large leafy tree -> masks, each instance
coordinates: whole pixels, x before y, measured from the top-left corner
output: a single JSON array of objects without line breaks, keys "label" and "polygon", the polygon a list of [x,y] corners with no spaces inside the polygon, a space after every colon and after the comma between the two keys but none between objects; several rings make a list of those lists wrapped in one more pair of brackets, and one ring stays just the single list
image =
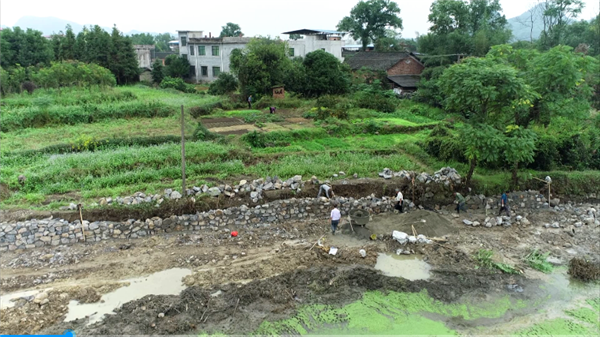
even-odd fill
[{"label": "large leafy tree", "polygon": [[245,95],[261,95],[268,94],[273,86],[285,83],[286,75],[290,68],[292,63],[286,52],[287,50],[287,43],[283,41],[266,38],[254,38],[247,46],[244,50],[237,49],[233,50],[230,59],[230,67],[233,74],[238,78],[241,92]]},{"label": "large leafy tree", "polygon": [[154,37],[156,50],[160,52],[163,52],[171,50],[170,49],[169,45],[169,41],[174,40],[176,36],[174,36],[169,33],[161,33],[163,34],[159,34]]},{"label": "large leafy tree", "polygon": [[229,22],[224,26],[222,26],[222,30],[220,34],[220,37],[236,37],[242,35],[241,27],[237,24]]},{"label": "large leafy tree", "polygon": [[307,54],[303,62],[304,67],[306,74],[306,84],[304,88],[303,93],[309,96],[319,96],[325,94],[342,94],[349,91],[350,81],[350,72],[347,66],[342,64],[336,57],[331,54],[321,50],[317,50]]},{"label": "large leafy tree", "polygon": [[174,78],[185,78],[189,77],[190,65],[189,61],[187,57],[174,55],[169,55],[165,60],[164,72],[166,76]]},{"label": "large leafy tree", "polygon": [[[506,27],[508,22],[502,12],[502,8],[498,0],[472,0],[468,2],[461,0],[437,0],[432,3],[428,19],[431,23],[430,32],[419,38],[419,51],[432,55],[463,54],[481,56],[484,56],[493,45],[508,43],[511,33]],[[430,59],[435,63],[445,63],[456,61],[456,57]]]},{"label": "large leafy tree", "polygon": [[461,114],[465,119],[467,125],[464,129],[465,154],[470,163],[470,169],[466,177],[468,185],[478,163],[496,161],[503,152],[506,142],[501,131],[505,126],[514,124],[514,114],[511,108],[520,102],[528,102],[536,95],[521,77],[516,69],[491,58],[467,58],[462,63],[453,65],[447,69],[439,79],[439,84],[445,96],[445,107],[449,111]]},{"label": "large leafy tree", "polygon": [[339,23],[337,28],[342,31],[348,31],[354,39],[361,40],[363,52],[369,43],[385,36],[386,29],[402,29],[402,19],[399,17],[400,9],[396,2],[389,0],[368,0],[366,1],[360,1],[351,11],[349,16],[343,18]]}]

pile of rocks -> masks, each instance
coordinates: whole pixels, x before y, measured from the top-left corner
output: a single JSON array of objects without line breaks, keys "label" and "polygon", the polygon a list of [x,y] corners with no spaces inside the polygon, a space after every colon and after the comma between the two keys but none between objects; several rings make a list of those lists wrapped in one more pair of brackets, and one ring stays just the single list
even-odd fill
[{"label": "pile of rocks", "polygon": [[402,245],[404,245],[408,243],[415,244],[429,244],[433,243],[433,241],[429,239],[424,235],[420,234],[415,237],[414,235],[410,235],[406,233],[399,231],[393,231],[392,236],[392,238]]},{"label": "pile of rocks", "polygon": [[[265,179],[257,179],[252,181],[242,180],[236,185],[228,185],[228,184],[211,187],[204,185],[199,187],[195,186],[186,190],[186,196],[192,196],[206,194],[215,197],[222,195],[232,198],[241,193],[249,193],[253,202],[258,202],[262,197],[262,192],[270,190],[280,190],[289,189],[300,192],[304,185],[301,175],[297,175],[284,181],[277,177],[268,177]],[[133,196],[112,198],[100,198],[99,205],[110,205],[115,204],[134,205],[142,203],[155,203],[159,205],[166,199],[171,199],[173,200],[180,199],[184,196],[178,191],[170,189],[165,189],[163,194],[147,195],[141,192],[136,192]],[[65,209],[77,209],[75,203]]]},{"label": "pile of rocks", "polygon": [[[463,220],[463,223],[468,226],[477,227],[482,225],[486,227],[486,228],[490,228],[498,226],[511,227],[513,219],[508,216],[499,216],[497,217],[486,217],[483,221],[479,221],[475,220],[473,221],[466,219]],[[517,225],[521,225],[528,226],[531,222],[526,218],[520,215],[515,217],[514,222],[515,220]]]},{"label": "pile of rocks", "polygon": [[426,184],[432,183],[441,184],[445,186],[449,186],[451,184],[461,184],[461,177],[455,169],[450,167],[445,167],[436,172],[432,175],[425,172],[418,174],[416,172],[403,170],[401,171],[395,172],[388,168],[386,168],[378,174],[385,179],[390,179],[394,177],[397,177],[408,180],[412,180],[413,176],[419,183]]}]

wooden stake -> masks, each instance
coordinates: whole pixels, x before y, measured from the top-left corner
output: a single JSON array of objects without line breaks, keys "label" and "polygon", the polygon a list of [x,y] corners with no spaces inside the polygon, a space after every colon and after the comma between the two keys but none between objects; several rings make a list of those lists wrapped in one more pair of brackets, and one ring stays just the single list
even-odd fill
[{"label": "wooden stake", "polygon": [[185,162],[185,140],[184,123],[185,125],[184,116],[184,107],[185,106],[181,105],[181,145],[182,163],[181,168],[182,166],[182,190],[181,192],[184,197],[187,195],[186,190],[186,183]]},{"label": "wooden stake", "polygon": [[79,213],[80,217],[82,232],[83,241],[85,242],[86,240],[85,236],[85,232],[83,223],[82,212],[82,205],[80,204],[78,204]]},{"label": "wooden stake", "polygon": [[414,226],[415,225],[411,225],[413,233],[413,234],[416,238],[418,235],[416,230]]}]

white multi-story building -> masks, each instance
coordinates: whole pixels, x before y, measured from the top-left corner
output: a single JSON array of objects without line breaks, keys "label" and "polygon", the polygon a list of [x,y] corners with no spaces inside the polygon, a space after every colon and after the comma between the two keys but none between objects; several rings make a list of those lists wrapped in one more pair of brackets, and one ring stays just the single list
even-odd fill
[{"label": "white multi-story building", "polygon": [[[188,58],[191,66],[190,72],[193,78],[199,82],[209,82],[215,80],[221,72],[230,72],[230,55],[234,49],[242,49],[250,42],[251,38],[247,37],[212,37],[212,34],[204,35],[202,31],[178,31],[179,54]],[[288,53],[290,57],[303,57],[310,52],[321,49],[330,53],[343,62],[342,49],[344,43],[341,39],[343,33],[334,31],[301,29],[303,30],[288,32],[282,34],[299,34],[305,37],[301,39],[288,41],[289,48]]]},{"label": "white multi-story building", "polygon": [[345,33],[331,30],[322,30],[302,29],[300,30],[285,32],[283,34],[289,35],[293,34],[298,35],[303,35],[302,39],[288,41],[289,47],[289,55],[293,57],[304,57],[309,53],[321,49],[333,55],[342,62],[343,62],[342,50],[345,42],[341,39]]}]

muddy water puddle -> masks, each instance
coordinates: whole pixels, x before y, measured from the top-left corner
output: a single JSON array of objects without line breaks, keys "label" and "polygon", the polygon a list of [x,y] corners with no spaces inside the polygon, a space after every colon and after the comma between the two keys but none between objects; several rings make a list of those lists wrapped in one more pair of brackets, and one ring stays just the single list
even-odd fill
[{"label": "muddy water puddle", "polygon": [[376,262],[375,269],[380,270],[385,276],[400,277],[413,281],[416,280],[425,280],[430,278],[430,274],[431,266],[424,261],[413,255],[412,256],[388,254],[380,253]]},{"label": "muddy water puddle", "polygon": [[146,277],[135,278],[121,281],[128,282],[130,286],[122,287],[110,293],[103,295],[100,301],[96,303],[80,304],[76,301],[70,301],[66,317],[65,322],[71,321],[89,316],[90,318],[88,324],[91,324],[101,320],[106,314],[110,314],[116,309],[125,303],[136,300],[148,295],[177,295],[186,288],[182,281],[183,277],[190,275],[192,272],[188,269],[174,268],[152,274]]},{"label": "muddy water puddle", "polygon": [[5,309],[9,308],[14,307],[15,303],[14,301],[19,299],[20,298],[29,298],[37,295],[38,294],[42,292],[42,290],[25,290],[27,291],[22,291],[0,295],[0,309]]}]

